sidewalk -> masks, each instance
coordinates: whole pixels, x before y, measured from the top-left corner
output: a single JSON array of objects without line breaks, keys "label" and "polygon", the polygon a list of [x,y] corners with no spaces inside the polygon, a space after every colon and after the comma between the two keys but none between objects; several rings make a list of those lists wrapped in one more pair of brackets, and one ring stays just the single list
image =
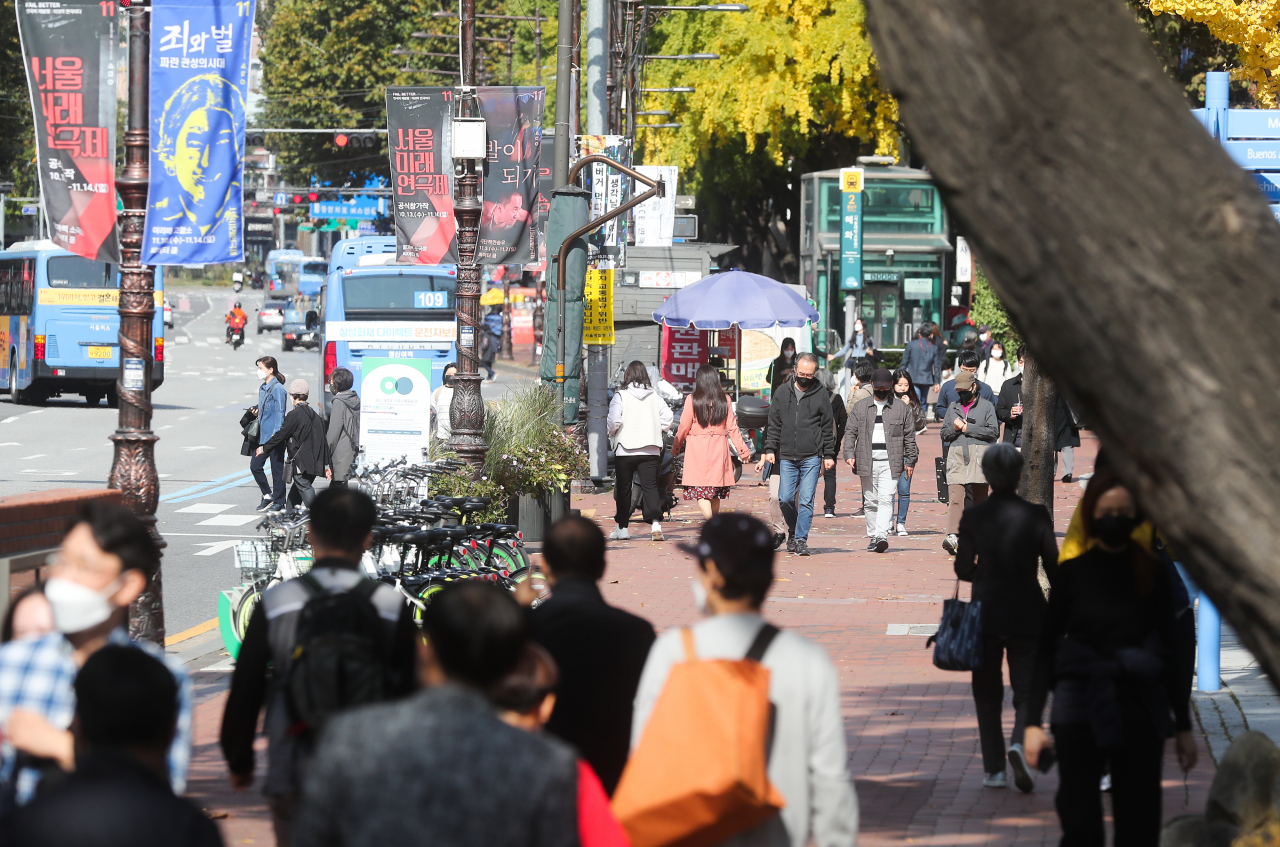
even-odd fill
[{"label": "sidewalk", "polygon": [[[840,671],[851,772],[856,780],[862,814],[860,845],[1051,845],[1060,839],[1053,803],[1057,771],[1040,779],[1034,794],[983,789],[979,748],[968,675],[936,670],[925,637],[936,628],[942,602],[955,588],[950,559],[941,549],[946,508],[937,502],[932,466],[941,449],[936,423],[921,440],[920,478],[914,483],[908,538],[892,538],[888,554],[866,553],[865,522],[848,516],[860,499],[859,486],[840,464],[836,520],[816,518],[810,540],[813,557],[779,556],[776,583],[765,612],[771,619],[823,644]],[[681,504],[664,528],[667,541],[611,542],[604,591],[609,601],[649,618],[659,630],[696,621],[690,584],[694,566],[671,542],[694,540],[701,522],[696,506]],[[268,817],[257,786],[246,794],[231,793],[216,742],[227,672],[200,673],[191,793],[219,819],[227,844],[272,844]],[[1184,782],[1171,752],[1165,756],[1164,818],[1203,810],[1215,765],[1202,745],[1201,763]],[[727,506],[766,516],[766,488],[744,479],[734,490]],[[573,505],[611,530],[614,509],[611,494],[574,496]],[[1061,535],[1080,494],[1079,485],[1058,483],[1054,518]],[[1097,442],[1086,434],[1075,465],[1077,475],[1091,470]],[[1012,726],[1011,695],[1006,693],[1006,726]],[[199,661],[212,665],[217,655]],[[1224,653],[1223,677],[1229,676]]]}]

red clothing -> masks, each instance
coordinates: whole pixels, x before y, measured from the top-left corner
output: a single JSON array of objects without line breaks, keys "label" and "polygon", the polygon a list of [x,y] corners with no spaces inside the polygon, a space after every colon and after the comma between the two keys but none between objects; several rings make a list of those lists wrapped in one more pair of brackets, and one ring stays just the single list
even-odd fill
[{"label": "red clothing", "polygon": [[236,329],[243,328],[247,322],[247,315],[242,309],[234,309],[224,320],[229,323],[231,327]]},{"label": "red clothing", "polygon": [[744,462],[750,459],[750,452],[743,441],[737,422],[733,403],[729,400],[728,415],[722,423],[703,428],[697,421],[693,404],[693,398],[690,394],[686,399],[672,449],[673,456],[678,454],[687,439],[689,448],[685,451],[682,485],[689,486],[722,487],[734,485],[733,468],[726,441],[726,435],[730,439]]},{"label": "red clothing", "polygon": [[611,811],[609,800],[595,772],[585,760],[578,758],[578,821],[581,847],[630,847],[629,839]]}]

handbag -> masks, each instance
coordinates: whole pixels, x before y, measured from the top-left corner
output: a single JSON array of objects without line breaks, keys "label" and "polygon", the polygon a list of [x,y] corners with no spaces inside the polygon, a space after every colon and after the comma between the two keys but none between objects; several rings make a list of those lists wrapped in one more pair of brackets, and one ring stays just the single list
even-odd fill
[{"label": "handbag", "polygon": [[959,583],[957,579],[955,593],[952,599],[944,600],[942,617],[938,632],[927,640],[926,647],[934,646],[933,662],[941,670],[972,671],[981,670],[983,662],[981,612],[981,601],[964,602],[958,599]]}]

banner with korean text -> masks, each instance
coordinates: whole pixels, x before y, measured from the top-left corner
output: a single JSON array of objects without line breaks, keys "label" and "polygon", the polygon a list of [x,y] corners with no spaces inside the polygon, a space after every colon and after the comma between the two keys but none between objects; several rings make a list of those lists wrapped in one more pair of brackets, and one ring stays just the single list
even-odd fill
[{"label": "banner with korean text", "polygon": [[[388,144],[394,189],[393,206],[396,228],[398,261],[425,264],[454,264],[458,260],[454,211],[454,175],[449,139],[456,102],[454,89],[437,87],[391,87],[387,88]],[[541,125],[545,104],[545,89],[538,87],[482,87],[477,89],[480,111],[486,122],[488,149],[481,171],[482,211],[476,261],[484,265],[512,264],[531,265],[538,261],[539,231],[535,224],[538,200],[538,166],[541,148]]]},{"label": "banner with korean text", "polygon": [[250,38],[254,19],[254,0],[155,0],[152,10],[152,34],[150,64],[150,184],[141,261],[147,264],[199,264],[237,262],[244,260],[243,171]]},{"label": "banner with korean text", "polygon": [[17,18],[35,124],[37,171],[51,239],[69,251],[96,261],[119,262],[114,172],[117,101],[116,43],[117,39],[116,4],[111,0],[17,0]]}]

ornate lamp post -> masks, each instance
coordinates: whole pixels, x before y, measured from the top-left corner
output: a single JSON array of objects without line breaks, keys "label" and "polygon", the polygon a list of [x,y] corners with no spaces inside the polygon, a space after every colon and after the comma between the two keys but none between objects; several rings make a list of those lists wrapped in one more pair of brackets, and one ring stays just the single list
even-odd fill
[{"label": "ornate lamp post", "polygon": [[[111,437],[115,449],[108,487],[122,491],[125,505],[148,525],[154,538],[161,541],[154,524],[160,489],[153,448],[158,438],[151,430],[152,328],[155,311],[153,269],[140,263],[147,198],[149,158],[149,59],[150,19],[146,8],[135,5],[128,8],[129,40],[128,126],[125,136],[125,167],[117,183],[124,207],[121,217],[122,264],[119,306],[121,369],[116,388],[119,400],[118,428]],[[130,619],[130,635],[163,645],[165,635],[161,573],[158,565],[144,594],[135,602]]]},{"label": "ornate lamp post", "polygon": [[[459,364],[450,411],[452,434],[449,446],[466,463],[477,466],[483,464],[487,448],[483,440],[484,412],[478,363],[478,340],[481,336],[480,305],[481,269],[475,261],[482,204],[479,189],[478,160],[484,157],[483,123],[475,95],[475,0],[462,0],[460,13],[461,69],[461,93],[453,126],[453,137],[456,180],[455,197],[455,213],[459,255],[456,303],[459,338],[458,342]],[[476,158],[458,154],[477,152],[463,149],[474,138],[470,131],[479,120],[480,147]]]}]

